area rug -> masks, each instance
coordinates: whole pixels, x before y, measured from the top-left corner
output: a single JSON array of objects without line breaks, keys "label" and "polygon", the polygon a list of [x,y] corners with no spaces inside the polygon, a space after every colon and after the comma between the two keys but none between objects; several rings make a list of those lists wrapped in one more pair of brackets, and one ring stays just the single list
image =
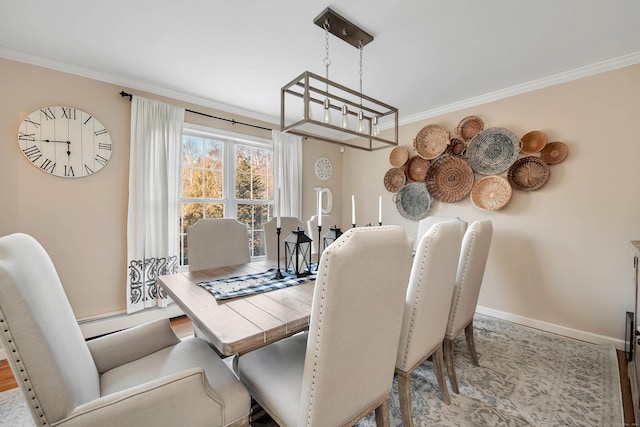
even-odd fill
[{"label": "area rug", "polygon": [[[624,419],[617,357],[615,347],[596,345],[477,314],[474,318],[475,341],[480,367],[472,365],[463,334],[455,339],[454,346],[456,371],[460,394],[453,393],[449,384],[451,404],[447,405],[442,400],[431,362],[425,362],[411,377],[411,396],[414,422],[416,426],[446,426],[467,427],[490,426],[534,426],[539,427],[568,426],[610,427],[624,425]],[[397,391],[397,381],[394,380],[391,402],[391,426],[402,426]],[[359,427],[375,426],[375,418],[371,415],[359,423]]]},{"label": "area rug", "polygon": [[[431,362],[426,362],[413,373],[411,394],[414,422],[416,426],[448,426],[465,427],[494,426],[533,426],[537,427],[570,426],[607,427],[624,425],[619,373],[615,347],[590,344],[493,318],[476,314],[474,321],[476,349],[479,355],[480,367],[473,366],[462,334],[454,342],[456,369],[460,394],[451,393],[451,405],[446,405],[442,400]],[[19,390],[15,389],[0,393],[0,426],[25,427],[34,425]],[[391,426],[402,426],[397,391],[397,383],[394,379],[391,400]],[[375,420],[372,414],[357,424],[358,427],[375,427]],[[260,420],[255,426],[274,425],[267,420]]]}]

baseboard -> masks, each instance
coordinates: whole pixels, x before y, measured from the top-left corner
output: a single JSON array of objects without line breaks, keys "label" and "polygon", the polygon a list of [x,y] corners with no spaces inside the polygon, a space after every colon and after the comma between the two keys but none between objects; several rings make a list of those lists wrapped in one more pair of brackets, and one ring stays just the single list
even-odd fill
[{"label": "baseboard", "polygon": [[[88,320],[83,320],[78,322],[83,335],[85,339],[96,337],[142,324],[151,321],[163,318],[171,318],[180,316],[184,314],[182,310],[173,303],[169,307],[149,309],[130,314],[122,314],[114,315]],[[4,350],[0,347],[0,360],[7,359]]]},{"label": "baseboard", "polygon": [[482,314],[526,326],[587,342],[600,345],[614,345],[616,349],[624,351],[625,345],[624,340],[591,333],[562,326],[534,319],[505,312],[481,306],[477,306],[476,312]]}]

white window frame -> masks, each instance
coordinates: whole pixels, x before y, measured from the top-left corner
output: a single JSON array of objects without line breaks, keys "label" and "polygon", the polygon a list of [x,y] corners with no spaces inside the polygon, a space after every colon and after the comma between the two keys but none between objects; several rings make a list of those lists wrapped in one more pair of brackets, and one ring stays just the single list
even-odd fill
[{"label": "white window frame", "polygon": [[[214,128],[206,126],[189,123],[185,123],[182,132],[183,135],[190,135],[212,139],[217,139],[223,141],[223,199],[206,199],[223,204],[224,208],[224,217],[236,218],[237,205],[245,203],[245,200],[239,200],[235,198],[235,184],[236,168],[235,149],[236,145],[244,145],[258,148],[274,150],[273,142],[267,139]],[[274,205],[273,194],[272,198],[264,200],[252,200],[250,204]],[[182,187],[181,183],[180,188],[179,203],[192,202],[201,202],[203,199],[185,198],[181,197]],[[183,172],[183,165],[181,159],[180,170],[180,182],[182,182]],[[252,257],[252,260],[261,260],[266,258],[265,255]],[[184,235],[181,232],[179,241],[182,249]],[[186,269],[187,265],[180,264],[180,269]],[[182,262],[182,255],[179,260]],[[179,220],[182,221],[182,215]],[[182,231],[182,223],[180,229]]]}]

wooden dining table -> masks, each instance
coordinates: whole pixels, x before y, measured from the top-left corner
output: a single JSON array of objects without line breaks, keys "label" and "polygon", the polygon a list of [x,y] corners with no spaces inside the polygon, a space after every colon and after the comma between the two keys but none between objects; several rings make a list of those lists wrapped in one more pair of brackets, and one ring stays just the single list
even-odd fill
[{"label": "wooden dining table", "polygon": [[245,353],[308,329],[315,281],[311,281],[293,286],[235,298],[218,300],[208,291],[196,283],[265,272],[276,265],[271,261],[259,261],[250,263],[160,276],[158,280],[160,285],[191,320],[207,341],[216,348],[219,353],[226,356]]}]

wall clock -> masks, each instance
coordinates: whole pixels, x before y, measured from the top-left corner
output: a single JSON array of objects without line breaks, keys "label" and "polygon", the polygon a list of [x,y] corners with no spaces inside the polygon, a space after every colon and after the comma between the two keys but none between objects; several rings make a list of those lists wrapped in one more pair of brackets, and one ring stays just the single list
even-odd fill
[{"label": "wall clock", "polygon": [[330,178],[332,174],[332,165],[329,159],[325,157],[320,157],[322,158],[317,159],[315,163],[315,173],[317,177],[321,180],[326,180]]},{"label": "wall clock", "polygon": [[111,156],[112,144],[108,131],[97,119],[90,114],[72,107],[60,106],[52,106],[39,109],[28,115],[21,123],[18,133],[18,142],[22,152],[29,162],[41,170],[52,175],[68,178],[87,177],[99,171],[108,163]]}]

